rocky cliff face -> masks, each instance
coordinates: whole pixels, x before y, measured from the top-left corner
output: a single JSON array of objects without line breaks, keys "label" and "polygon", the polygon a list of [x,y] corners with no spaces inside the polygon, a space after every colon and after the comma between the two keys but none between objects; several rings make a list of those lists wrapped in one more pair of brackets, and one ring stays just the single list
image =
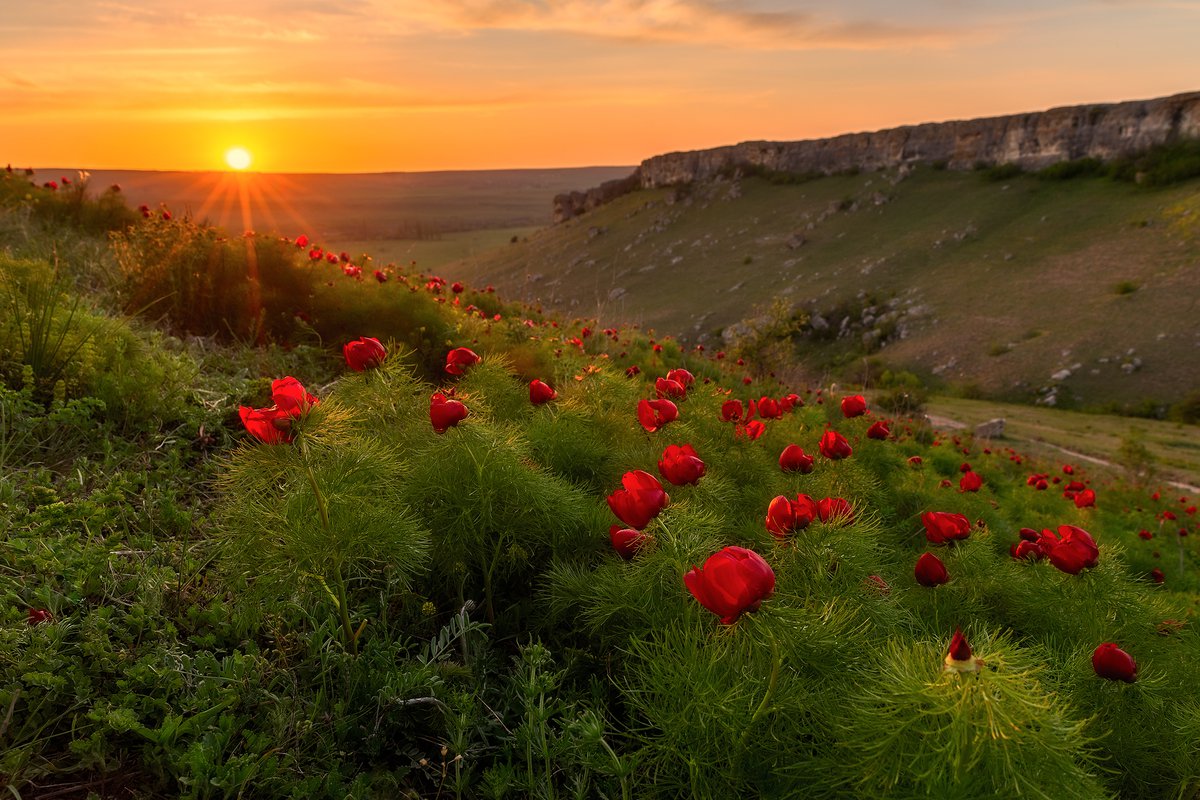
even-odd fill
[{"label": "rocky cliff face", "polygon": [[587,192],[559,196],[555,201],[556,220],[566,219],[637,188],[652,188],[702,181],[744,166],[786,173],[833,173],[851,169],[877,169],[911,164],[940,162],[952,169],[969,169],[979,163],[994,164],[1012,163],[1034,170],[1057,162],[1087,157],[1105,160],[1139,153],[1153,146],[1181,139],[1200,138],[1200,91],[1163,98],[1109,104],[1074,106],[1008,116],[907,126],[874,132],[847,134],[831,138],[788,142],[749,142],[707,150],[670,153],[647,159],[627,180],[610,182]]}]

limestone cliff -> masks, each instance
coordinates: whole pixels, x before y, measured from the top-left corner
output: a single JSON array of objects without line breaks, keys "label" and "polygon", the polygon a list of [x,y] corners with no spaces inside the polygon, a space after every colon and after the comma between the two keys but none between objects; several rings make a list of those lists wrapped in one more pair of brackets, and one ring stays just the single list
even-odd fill
[{"label": "limestone cliff", "polygon": [[1011,163],[1033,170],[1061,161],[1090,157],[1106,160],[1137,154],[1151,147],[1181,139],[1200,138],[1200,91],[1163,98],[1108,104],[1074,106],[1007,116],[906,126],[874,132],[846,134],[831,138],[786,142],[748,142],[707,150],[669,153],[647,159],[624,181],[611,181],[595,189],[558,196],[555,200],[555,220],[564,220],[635,189],[676,185],[709,179],[742,166],[787,173],[833,173],[851,169],[871,169],[939,162],[952,169],[968,169],[980,163],[993,164]]}]

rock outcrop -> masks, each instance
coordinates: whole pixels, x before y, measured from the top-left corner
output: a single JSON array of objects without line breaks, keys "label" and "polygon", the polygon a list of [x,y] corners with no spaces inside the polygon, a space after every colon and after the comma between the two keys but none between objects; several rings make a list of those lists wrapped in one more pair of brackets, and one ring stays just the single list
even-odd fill
[{"label": "rock outcrop", "polygon": [[1154,146],[1184,139],[1200,138],[1200,91],[1163,98],[1107,104],[1073,106],[1016,115],[906,126],[874,132],[846,134],[831,138],[786,142],[755,141],[706,150],[670,153],[646,159],[628,178],[610,182],[586,192],[575,192],[555,198],[555,219],[561,221],[639,188],[655,188],[707,180],[745,168],[782,173],[834,173],[856,169],[866,170],[922,163],[939,163],[951,169],[969,169],[979,164],[1015,164],[1027,169],[1039,169],[1058,162],[1090,157],[1106,160],[1138,154]]}]

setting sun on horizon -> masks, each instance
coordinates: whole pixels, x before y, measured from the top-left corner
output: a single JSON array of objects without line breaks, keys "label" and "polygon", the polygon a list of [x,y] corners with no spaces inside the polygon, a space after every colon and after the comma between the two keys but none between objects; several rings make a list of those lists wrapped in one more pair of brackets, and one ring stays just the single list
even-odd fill
[{"label": "setting sun on horizon", "polygon": [[253,164],[258,172],[361,172],[634,164],[658,153],[711,147],[748,140],[796,140],[924,122],[1025,112],[1057,106],[1163,96],[1195,89],[1195,41],[1200,5],[1174,2],[1017,2],[1000,7],[926,0],[900,6],[869,0],[826,6],[781,0],[673,0],[661,3],[591,0],[382,4],[353,0],[287,5],[261,0],[213,0],[201,15],[183,0],[142,5],[80,0],[64,18],[53,4],[15,4],[0,21],[6,67],[0,74],[0,96],[9,112],[0,124],[6,159],[25,167],[66,164],[95,169],[211,170],[214,141],[261,143]]},{"label": "setting sun on horizon", "polygon": [[253,160],[249,151],[242,147],[234,147],[227,150],[224,157],[226,163],[233,171],[243,171],[249,168]]}]

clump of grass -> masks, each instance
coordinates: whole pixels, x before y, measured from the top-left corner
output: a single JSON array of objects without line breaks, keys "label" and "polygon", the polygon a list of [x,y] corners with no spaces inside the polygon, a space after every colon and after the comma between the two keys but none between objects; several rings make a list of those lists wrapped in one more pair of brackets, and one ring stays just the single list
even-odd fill
[{"label": "clump of grass", "polygon": [[1140,289],[1141,285],[1135,281],[1127,280],[1123,280],[1116,283],[1112,286],[1112,292],[1119,296],[1129,295],[1134,293]]}]

